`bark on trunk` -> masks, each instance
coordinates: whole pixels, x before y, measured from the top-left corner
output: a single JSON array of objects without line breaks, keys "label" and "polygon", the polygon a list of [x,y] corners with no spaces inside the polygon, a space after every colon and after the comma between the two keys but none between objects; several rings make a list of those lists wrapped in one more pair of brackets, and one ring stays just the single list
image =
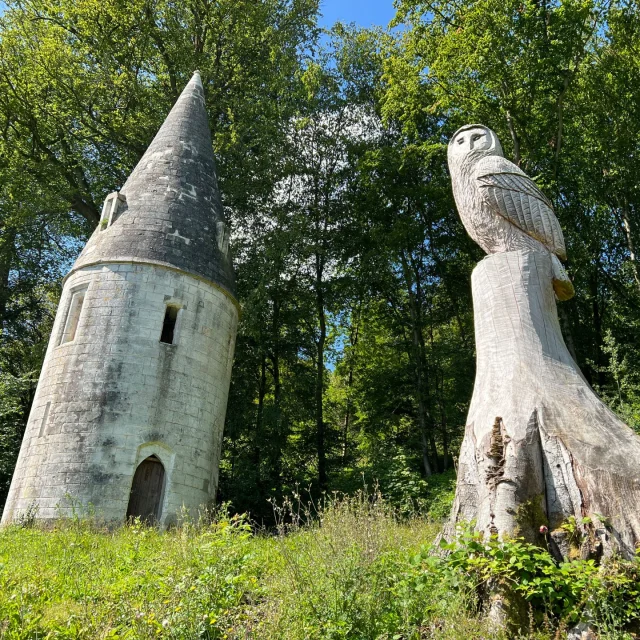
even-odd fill
[{"label": "bark on trunk", "polygon": [[322,262],[317,256],[316,261],[316,301],[319,323],[319,334],[317,342],[316,379],[315,400],[317,453],[318,459],[318,480],[320,489],[324,489],[327,484],[326,455],[325,444],[325,428],[323,412],[324,378],[325,369],[324,364],[324,352],[326,337],[326,321],[322,280],[323,268]]},{"label": "bark on trunk", "polygon": [[488,534],[518,534],[533,540],[540,525],[548,525],[566,556],[558,526],[571,515],[579,522],[585,516],[593,517],[593,525],[586,525],[583,532],[591,550],[607,555],[615,550],[631,558],[640,539],[640,438],[600,401],[584,378],[565,346],[559,325],[552,283],[551,256],[529,250],[489,255],[474,270],[472,280],[477,356],[476,380],[460,456],[456,496],[448,531],[450,535],[455,522],[476,520],[476,527]]},{"label": "bark on trunk", "polygon": [[[435,445],[432,440],[431,425],[431,417],[428,405],[428,395],[429,391],[427,377],[426,359],[424,355],[424,341],[422,336],[421,301],[421,290],[419,284],[419,275],[415,270],[411,271],[405,253],[401,251],[400,255],[408,298],[411,326],[411,349],[408,354],[414,365],[415,393],[416,397],[422,450],[422,459],[425,476],[430,477],[437,468],[437,451],[434,456]],[[434,461],[433,466],[430,459],[430,447],[431,449],[431,456]],[[414,294],[414,283],[416,290]]]},{"label": "bark on trunk", "polygon": [[628,246],[630,260],[636,285],[640,290],[640,273],[639,275],[638,265],[633,236],[631,221],[629,213],[629,208],[628,204],[625,200],[621,208],[624,229],[627,240],[627,248]]},{"label": "bark on trunk", "polygon": [[256,425],[254,443],[254,454],[253,459],[256,471],[256,484],[259,489],[261,485],[262,442],[264,417],[264,402],[267,390],[266,377],[266,359],[264,355],[261,358],[261,372],[258,393],[258,404],[256,418]]},{"label": "bark on trunk", "polygon": [[9,277],[15,252],[15,241],[16,231],[12,228],[4,229],[0,228],[0,324],[0,335],[3,333],[4,325],[6,319],[7,305],[10,299],[9,282]]}]

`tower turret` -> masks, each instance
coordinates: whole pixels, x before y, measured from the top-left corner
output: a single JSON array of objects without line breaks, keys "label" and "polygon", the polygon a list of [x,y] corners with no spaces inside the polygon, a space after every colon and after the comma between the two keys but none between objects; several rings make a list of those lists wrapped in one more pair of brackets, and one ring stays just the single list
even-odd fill
[{"label": "tower turret", "polygon": [[108,520],[123,520],[128,516],[150,517],[167,525],[183,507],[192,511],[214,498],[238,316],[233,274],[200,75],[195,73],[121,191],[107,195],[99,224],[67,277],[3,516],[3,523],[36,506],[38,518],[51,519],[90,504],[98,515]]}]

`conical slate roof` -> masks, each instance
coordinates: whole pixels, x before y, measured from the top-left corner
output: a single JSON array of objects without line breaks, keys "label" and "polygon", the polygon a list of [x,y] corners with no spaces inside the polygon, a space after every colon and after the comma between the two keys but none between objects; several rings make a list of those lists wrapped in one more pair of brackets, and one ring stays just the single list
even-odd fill
[{"label": "conical slate roof", "polygon": [[204,94],[199,72],[195,72],[152,142],[121,190],[117,206],[111,218],[103,213],[103,219],[78,258],[72,270],[93,264],[108,262],[134,262],[159,264],[183,270],[219,285],[235,296],[235,284],[217,179],[211,137],[205,105]]}]

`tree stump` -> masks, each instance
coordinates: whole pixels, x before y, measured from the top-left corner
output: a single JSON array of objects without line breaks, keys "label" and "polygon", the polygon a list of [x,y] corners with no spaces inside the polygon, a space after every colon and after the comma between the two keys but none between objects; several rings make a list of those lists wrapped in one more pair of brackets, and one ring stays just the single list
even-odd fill
[{"label": "tree stump", "polygon": [[[572,550],[577,555],[621,553],[626,558],[632,557],[640,540],[640,438],[597,397],[570,356],[561,334],[553,288],[551,255],[542,251],[522,250],[489,255],[474,268],[472,282],[477,358],[475,385],[460,455],[456,495],[448,531],[450,535],[456,522],[475,521],[477,529],[489,534],[520,535],[535,542],[540,525],[549,526],[557,556],[571,553],[559,525],[574,515],[584,547]],[[586,516],[594,523],[580,524]]]}]

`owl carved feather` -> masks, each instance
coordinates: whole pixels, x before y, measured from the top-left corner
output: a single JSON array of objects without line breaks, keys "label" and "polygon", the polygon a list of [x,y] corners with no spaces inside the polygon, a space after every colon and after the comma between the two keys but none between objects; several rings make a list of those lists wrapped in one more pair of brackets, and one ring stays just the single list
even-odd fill
[{"label": "owl carved feather", "polygon": [[560,261],[567,258],[562,230],[553,210],[552,204],[532,180],[517,166],[505,158],[499,141],[495,133],[487,127],[477,124],[470,124],[460,128],[450,140],[448,148],[448,162],[452,180],[453,191],[460,217],[468,233],[487,254],[525,250],[549,252],[551,256],[553,288],[558,299],[565,300],[574,296],[573,285]]},{"label": "owl carved feather", "polygon": [[530,178],[516,165],[503,157],[497,156],[486,156],[479,161],[475,173],[475,180],[485,203],[497,213],[546,246],[563,260],[567,258],[563,235],[551,203]]}]

